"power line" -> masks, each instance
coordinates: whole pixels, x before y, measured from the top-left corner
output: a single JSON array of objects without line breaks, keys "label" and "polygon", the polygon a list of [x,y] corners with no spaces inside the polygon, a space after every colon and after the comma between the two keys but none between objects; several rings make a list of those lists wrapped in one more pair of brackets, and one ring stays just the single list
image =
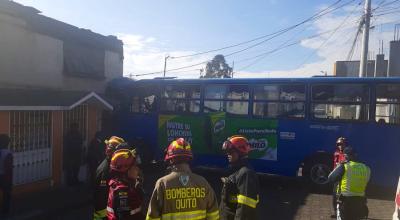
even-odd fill
[{"label": "power line", "polygon": [[387,13],[376,14],[375,17],[379,17],[384,15],[393,14],[400,13],[400,10],[395,10],[397,11],[385,12]]},{"label": "power line", "polygon": [[383,1],[380,1],[374,9],[371,10],[374,11],[380,8],[382,4],[386,2],[386,0],[381,0]]},{"label": "power line", "polygon": [[297,68],[297,69],[299,68],[307,62],[309,58],[310,58],[315,55],[316,51],[320,50],[338,30],[343,26],[350,17],[356,10],[361,4],[362,2],[359,3],[359,4],[354,7],[354,8],[345,18],[339,25],[330,35],[330,36],[323,41],[318,48],[314,49],[314,51],[307,57],[306,58]]},{"label": "power line", "polygon": [[[298,27],[299,26],[308,22],[314,20],[318,19],[327,14],[337,10],[346,6],[350,4],[356,0],[351,0],[328,11],[328,10],[343,0],[338,0],[330,6],[325,9],[324,9],[312,16],[306,19],[301,22],[286,28],[270,34],[257,38],[260,39],[267,37],[265,36],[270,36],[270,37],[262,41],[255,44],[249,46],[243,49],[224,55],[224,57],[232,56],[232,55],[243,52],[260,45],[287,32]],[[190,65],[168,70],[165,72],[167,72],[184,69],[196,66],[205,64],[211,60],[207,60],[202,62]],[[164,72],[162,71],[158,71],[154,72],[147,73],[141,74],[137,74],[133,76],[141,76],[159,74]],[[204,52],[194,54],[176,57],[171,57],[174,58],[180,58],[199,55],[202,54],[208,53],[208,51]],[[254,38],[253,40],[252,40],[248,42],[256,41]]]},{"label": "power line", "polygon": [[[179,58],[183,58],[201,55],[205,54],[219,51],[227,49],[244,45],[253,42],[263,39],[267,37],[271,37],[271,35],[273,39],[275,35],[279,35],[297,27],[312,20],[317,19],[328,13],[330,13],[351,3],[356,0],[353,0],[342,5],[329,11],[330,9],[341,2],[343,0],[338,0],[326,8],[322,10],[310,17],[296,24],[281,30],[265,35],[246,41],[240,43],[211,50],[205,51],[187,55],[177,56],[175,56],[171,57],[175,59]],[[270,40],[270,38],[268,40],[262,41],[258,43],[254,46],[250,46],[250,48],[249,49],[259,45],[269,40]],[[236,54],[235,52],[231,54],[230,55]],[[327,13],[325,12],[328,11]]]},{"label": "power line", "polygon": [[372,8],[372,12],[378,10],[380,8],[388,6],[397,3],[395,2],[399,2],[400,0],[394,0],[390,2],[385,3],[386,0],[381,1],[378,5],[378,6],[373,9]]},{"label": "power line", "polygon": [[305,40],[309,40],[335,31],[335,29],[333,29],[328,31],[327,31],[317,34],[298,40],[289,44],[287,44],[291,39],[285,42],[276,48],[274,49],[252,57],[237,61],[237,63],[254,59],[259,58],[253,62],[239,69],[238,71],[241,71],[250,67],[257,63],[269,55],[276,52],[289,47],[300,44]]},{"label": "power line", "polygon": [[392,7],[384,8],[380,10],[377,10],[374,12],[379,13],[386,12],[394,10],[400,9],[400,5],[396,7]]},{"label": "power line", "polygon": [[356,45],[359,35],[361,32],[362,27],[364,23],[364,20],[362,19],[360,19],[359,24],[357,29],[356,34],[353,41],[351,48],[348,54],[347,59],[349,61],[351,60],[354,54]]}]

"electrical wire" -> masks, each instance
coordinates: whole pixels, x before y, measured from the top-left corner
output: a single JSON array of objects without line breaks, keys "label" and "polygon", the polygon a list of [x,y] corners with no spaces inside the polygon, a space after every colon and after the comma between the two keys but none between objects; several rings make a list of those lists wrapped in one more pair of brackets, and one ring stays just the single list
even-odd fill
[{"label": "electrical wire", "polygon": [[362,2],[359,3],[359,4],[354,7],[354,8],[335,29],[330,35],[330,36],[323,41],[318,48],[314,49],[312,53],[308,56],[304,60],[296,69],[297,69],[304,65],[308,60],[309,59],[313,56],[314,56],[316,52],[322,48],[339,29],[343,26],[350,17],[357,9],[361,4]]},{"label": "electrical wire", "polygon": [[[284,33],[301,25],[308,22],[319,18],[327,14],[326,12],[330,13],[351,3],[356,0],[353,0],[348,2],[340,6],[329,11],[330,9],[341,2],[343,0],[338,0],[326,8],[322,10],[310,17],[296,24],[291,26],[272,33],[261,36],[250,40],[239,43],[232,45],[219,48],[211,50],[205,51],[187,55],[177,56],[172,56],[170,57],[174,59],[183,58],[201,55],[209,53],[215,52],[240,46],[253,42],[263,39],[267,37],[271,37],[274,38],[274,36]],[[268,40],[259,42],[255,45],[250,47],[249,49],[259,45],[269,40],[271,39],[269,38],[268,39]],[[230,55],[232,55],[240,52],[235,52]],[[229,56],[230,54],[226,55]]]},{"label": "electrical wire", "polygon": [[400,13],[400,10],[395,10],[397,11],[385,12],[387,13],[376,14],[375,17],[379,17],[384,15],[393,14]]},{"label": "electrical wire", "polygon": [[378,6],[373,9],[372,8],[372,12],[373,12],[379,9],[380,8],[388,6],[397,3],[395,2],[399,2],[400,0],[394,0],[390,2],[385,3],[385,0],[381,1],[378,5]]},{"label": "electrical wire", "polygon": [[364,20],[362,19],[360,19],[359,24],[357,29],[356,34],[353,41],[352,45],[347,57],[347,61],[350,61],[352,58],[354,54],[357,41],[362,29],[363,23],[364,25]]},{"label": "electrical wire", "polygon": [[273,53],[277,52],[283,49],[293,46],[301,44],[304,40],[309,40],[335,31],[335,29],[334,29],[327,31],[317,34],[298,40],[289,44],[286,44],[292,39],[290,39],[274,49],[255,56],[250,58],[248,58],[241,60],[235,62],[238,63],[245,61],[251,60],[256,58],[260,58],[253,62],[239,69],[238,71],[241,71],[250,67],[254,65],[265,58],[269,55]]},{"label": "electrical wire", "polygon": [[[312,21],[320,18],[325,15],[344,7],[354,2],[356,0],[351,0],[332,9],[328,11],[327,9],[328,9],[342,1],[343,0],[337,0],[337,1],[327,8],[323,10],[322,10],[309,18],[304,20],[301,22],[284,29],[281,30],[268,35],[263,36],[263,37],[270,36],[270,37],[262,41],[255,44],[249,46],[243,49],[224,55],[224,57],[228,57],[248,50],[264,43],[285,33],[293,29],[310,21]],[[205,64],[211,60],[207,60],[198,63],[173,69],[170,69],[165,72],[168,72],[184,69],[188,68]],[[146,73],[142,74],[137,74],[133,76],[144,76],[149,75],[160,74],[164,72],[165,71],[157,71],[155,72]],[[202,52],[190,55],[181,56],[177,57],[170,57],[175,59],[178,58],[182,58],[192,56],[196,56],[202,54],[208,53],[210,51],[205,51],[207,52]],[[261,37],[257,39],[262,39],[262,37]],[[253,40],[251,41],[255,41],[257,40]]]}]

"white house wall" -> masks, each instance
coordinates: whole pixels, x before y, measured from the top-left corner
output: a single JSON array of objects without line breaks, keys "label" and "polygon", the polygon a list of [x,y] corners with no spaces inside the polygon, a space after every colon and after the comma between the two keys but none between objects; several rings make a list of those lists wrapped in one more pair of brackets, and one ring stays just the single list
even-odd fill
[{"label": "white house wall", "polygon": [[104,89],[106,82],[114,78],[122,76],[123,61],[118,53],[109,51],[105,51],[105,79],[98,79],[75,77],[63,74],[63,41],[52,37],[36,33],[28,29],[24,20],[1,13],[0,14],[0,83],[0,87],[17,87],[28,88],[32,87],[61,89],[68,90],[89,90],[101,93]]}]

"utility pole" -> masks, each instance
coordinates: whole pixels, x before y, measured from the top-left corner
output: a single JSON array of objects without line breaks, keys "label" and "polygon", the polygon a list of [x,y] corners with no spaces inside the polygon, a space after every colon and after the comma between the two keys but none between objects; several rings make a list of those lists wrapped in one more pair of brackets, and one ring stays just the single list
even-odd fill
[{"label": "utility pole", "polygon": [[232,71],[231,76],[233,79],[234,75],[234,60],[232,63]]},{"label": "utility pole", "polygon": [[166,57],[165,55],[164,65],[164,69],[163,76],[165,79],[166,73],[166,71],[167,59],[171,57],[168,55]]},{"label": "utility pole", "polygon": [[359,76],[360,77],[365,77],[366,75],[368,60],[368,53],[369,33],[370,26],[371,8],[371,0],[365,0],[364,13],[363,20],[364,18],[364,27],[363,31],[362,48],[360,61]]}]

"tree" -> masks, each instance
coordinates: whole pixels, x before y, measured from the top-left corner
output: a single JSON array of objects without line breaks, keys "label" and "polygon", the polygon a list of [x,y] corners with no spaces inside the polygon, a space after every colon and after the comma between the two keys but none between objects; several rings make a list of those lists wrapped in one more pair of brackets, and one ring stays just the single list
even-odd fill
[{"label": "tree", "polygon": [[231,78],[232,73],[233,69],[227,64],[225,59],[223,55],[216,55],[212,60],[207,63],[205,73],[204,78]]}]

